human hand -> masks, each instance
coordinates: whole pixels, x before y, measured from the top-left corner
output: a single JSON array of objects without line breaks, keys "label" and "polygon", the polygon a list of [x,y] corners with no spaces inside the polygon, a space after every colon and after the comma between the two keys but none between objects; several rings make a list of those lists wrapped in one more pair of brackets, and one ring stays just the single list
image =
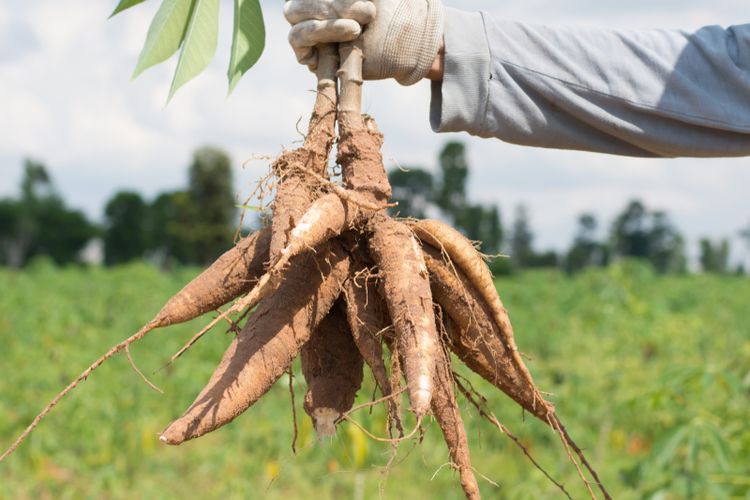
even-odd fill
[{"label": "human hand", "polygon": [[289,35],[289,41],[299,62],[314,70],[317,65],[317,44],[353,41],[362,34],[363,54],[363,78],[376,79],[394,78],[403,85],[410,85],[427,76],[437,78],[440,61],[439,54],[443,39],[443,7],[440,0],[290,0],[285,2],[284,11],[285,17],[292,26]]}]

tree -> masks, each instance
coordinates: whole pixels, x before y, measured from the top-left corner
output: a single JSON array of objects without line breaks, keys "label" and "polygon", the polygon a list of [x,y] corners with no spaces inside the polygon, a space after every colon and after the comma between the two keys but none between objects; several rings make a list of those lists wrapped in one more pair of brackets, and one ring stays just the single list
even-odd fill
[{"label": "tree", "polygon": [[458,142],[448,142],[439,154],[439,169],[442,176],[435,200],[439,207],[456,220],[466,204],[466,183],[469,169],[465,154],[465,144]]},{"label": "tree", "polygon": [[483,252],[493,254],[499,252],[502,246],[503,240],[503,231],[498,208],[494,205],[490,206],[478,205],[467,205],[459,212],[454,224],[470,239],[481,242]]},{"label": "tree", "polygon": [[569,273],[574,273],[591,266],[603,266],[607,264],[608,258],[608,249],[605,245],[597,241],[596,236],[596,232],[598,228],[598,222],[593,214],[585,213],[578,217],[578,228],[572,245],[565,257],[565,270]]},{"label": "tree", "polygon": [[637,200],[632,200],[616,219],[612,227],[611,236],[611,245],[613,254],[618,257],[628,257],[648,260],[658,272],[664,273],[671,272],[683,272],[686,268],[686,260],[684,252],[684,239],[674,226],[665,212],[661,211],[649,211],[644,204]]},{"label": "tree", "polygon": [[191,216],[187,226],[181,228],[184,232],[181,236],[192,244],[195,263],[209,264],[231,245],[234,232],[234,222],[236,210],[232,184],[231,161],[228,155],[222,151],[211,147],[203,147],[195,152],[189,171],[189,180],[187,194],[188,207],[180,207],[188,212]]},{"label": "tree", "polygon": [[115,194],[107,203],[105,209],[105,228],[103,237],[104,243],[105,262],[110,265],[126,262],[136,259],[142,258],[149,247],[147,228],[148,214],[148,206],[138,193],[127,191],[122,191]]},{"label": "tree", "polygon": [[186,192],[182,191],[160,193],[151,203],[148,209],[148,216],[145,229],[149,248],[155,259],[163,269],[167,267],[174,261],[186,263],[192,261],[190,243],[179,236],[185,232],[180,230],[189,224],[190,217],[187,211],[188,204]]},{"label": "tree", "polygon": [[25,160],[23,177],[20,186],[20,200],[5,199],[0,202],[0,217],[3,223],[0,230],[0,240],[4,262],[11,267],[22,267],[32,256],[47,255],[60,265],[77,261],[79,253],[90,239],[97,234],[96,228],[90,223],[82,212],[68,209],[63,200],[56,192],[50,176],[43,164],[30,160]]},{"label": "tree", "polygon": [[432,174],[424,169],[418,168],[414,168],[402,169],[398,168],[392,170],[387,174],[393,190],[392,200],[399,204],[395,207],[389,210],[393,213],[397,213],[402,217],[425,218],[431,204],[434,186]]},{"label": "tree", "polygon": [[514,264],[520,267],[526,267],[533,262],[534,258],[533,243],[533,235],[530,228],[528,210],[525,205],[520,204],[516,208],[510,242],[510,256]]},{"label": "tree", "polygon": [[649,237],[647,228],[648,220],[648,215],[645,207],[639,200],[633,200],[628,205],[622,214],[617,217],[614,223],[612,232],[613,248],[613,252],[619,256],[625,257],[648,258],[649,254]]},{"label": "tree", "polygon": [[466,157],[466,149],[464,144],[459,142],[449,142],[442,149],[439,155],[439,175],[435,178],[427,171],[417,168],[391,170],[388,175],[393,191],[393,199],[398,202],[398,206],[390,210],[392,214],[398,214],[403,217],[426,218],[430,210],[437,210],[468,238],[482,243],[482,250],[486,253],[498,253],[503,246],[503,231],[499,210],[496,205],[467,204],[466,185],[470,169]]},{"label": "tree", "polygon": [[721,274],[728,274],[730,270],[729,265],[730,245],[728,239],[723,239],[715,243],[707,238],[700,239],[700,256],[699,258],[703,272]]},{"label": "tree", "polygon": [[671,222],[667,214],[662,211],[654,211],[651,216],[651,225],[648,237],[648,243],[649,259],[656,270],[661,273],[681,273],[686,271],[686,260],[684,248],[684,238],[676,229]]},{"label": "tree", "polygon": [[[744,239],[748,254],[750,254],[750,222],[747,227],[739,232],[740,238]],[[744,265],[740,265],[740,268],[741,274],[744,274],[745,268],[744,270]]]},{"label": "tree", "polygon": [[0,261],[12,268],[19,268],[23,263],[23,259],[25,250],[25,246],[19,241],[20,223],[22,217],[23,211],[19,202],[11,199],[2,199],[0,202]]}]

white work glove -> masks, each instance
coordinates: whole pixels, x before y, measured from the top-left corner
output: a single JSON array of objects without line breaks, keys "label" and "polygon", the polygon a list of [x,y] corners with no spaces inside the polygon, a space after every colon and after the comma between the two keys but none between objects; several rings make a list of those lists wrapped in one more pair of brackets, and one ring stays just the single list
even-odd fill
[{"label": "white work glove", "polygon": [[313,71],[317,66],[317,52],[314,46],[324,43],[336,43],[354,40],[362,33],[364,61],[363,66],[363,77],[368,80],[394,78],[403,85],[411,85],[425,77],[430,69],[441,45],[443,34],[443,7],[440,0],[288,0],[284,6],[285,17],[292,26],[289,35],[289,40],[300,63],[305,64]]}]

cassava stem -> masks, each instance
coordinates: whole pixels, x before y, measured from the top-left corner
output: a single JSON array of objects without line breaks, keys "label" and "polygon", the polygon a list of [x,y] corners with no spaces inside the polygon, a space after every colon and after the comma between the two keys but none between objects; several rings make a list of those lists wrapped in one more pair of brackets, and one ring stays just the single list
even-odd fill
[{"label": "cassava stem", "polygon": [[300,167],[322,177],[327,178],[328,157],[334,141],[334,127],[336,119],[337,94],[336,89],[336,73],[338,66],[338,54],[335,46],[327,44],[318,47],[319,59],[317,71],[317,94],[306,137],[302,147],[282,154],[273,164],[273,170],[279,182],[274,202],[270,251],[271,260],[275,260],[280,252],[288,243],[289,233],[313,201],[315,196],[313,187]]},{"label": "cassava stem", "polygon": [[371,200],[373,204],[385,207],[391,195],[391,188],[383,164],[381,151],[382,137],[371,117],[366,120],[361,114],[362,76],[362,55],[361,42],[357,41],[340,45],[339,50],[341,65],[338,75],[341,87],[338,120],[340,137],[339,141],[337,162],[342,166],[342,174],[345,187]]}]

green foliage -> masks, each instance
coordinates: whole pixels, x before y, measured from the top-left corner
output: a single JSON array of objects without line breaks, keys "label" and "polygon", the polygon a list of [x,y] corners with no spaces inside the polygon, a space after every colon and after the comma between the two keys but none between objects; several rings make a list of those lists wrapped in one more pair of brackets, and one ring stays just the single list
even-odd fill
[{"label": "green foliage", "polygon": [[469,172],[468,162],[466,158],[466,149],[464,144],[460,142],[448,142],[443,148],[439,155],[439,167],[441,174],[441,180],[435,198],[437,205],[449,214],[455,214],[461,211],[466,204],[466,182]]},{"label": "green foliage", "polygon": [[533,240],[533,234],[531,231],[528,210],[525,205],[518,205],[516,208],[509,247],[510,249],[510,256],[514,264],[520,267],[528,267],[534,259]]},{"label": "green foliage", "polygon": [[721,274],[725,274],[729,272],[729,260],[730,248],[729,241],[725,239],[715,243],[708,239],[700,239],[700,255],[699,259],[704,272],[708,272]]},{"label": "green foliage", "polygon": [[109,265],[122,263],[143,258],[149,246],[147,226],[149,213],[147,204],[137,192],[122,191],[115,194],[107,203],[105,209],[105,228],[103,237],[104,245],[105,262]]},{"label": "green foliage", "polygon": [[86,218],[82,212],[69,209],[55,190],[51,179],[45,167],[41,164],[27,159],[24,165],[24,174],[21,182],[19,199],[0,199],[0,253],[1,263],[14,268],[21,267],[30,259],[36,256],[47,255],[59,264],[77,262],[80,252],[89,240],[97,234],[97,229]]},{"label": "green foliage", "polygon": [[582,214],[578,220],[578,228],[573,243],[566,256],[564,264],[566,272],[571,274],[592,266],[607,266],[609,258],[609,250],[606,245],[597,241],[596,234],[598,226],[596,218],[593,214]]},{"label": "green foliage", "polygon": [[435,178],[427,171],[419,168],[395,169],[389,172],[389,180],[393,189],[393,199],[399,205],[391,210],[391,214],[403,217],[426,218],[433,213],[438,212],[469,239],[481,242],[483,252],[491,254],[499,253],[504,238],[499,209],[494,205],[471,204],[466,201],[466,181],[470,172],[464,143],[450,142],[444,146],[439,155],[440,175]]},{"label": "green foliage", "polygon": [[166,60],[176,53],[182,44],[190,17],[192,6],[191,0],[164,0],[152,21],[143,47],[133,74],[133,79],[146,69]]},{"label": "green foliage", "polygon": [[176,90],[203,71],[209,64],[215,52],[218,38],[218,24],[219,0],[194,0],[187,29],[182,40],[182,48],[171,86],[168,99],[172,98]]},{"label": "green foliage", "polygon": [[230,94],[241,78],[259,59],[265,47],[265,29],[259,0],[234,0],[234,16],[231,58],[228,71],[229,87]]},{"label": "green foliage", "polygon": [[664,273],[671,272],[684,272],[686,268],[686,260],[684,252],[684,239],[670,221],[666,213],[659,211],[649,211],[641,201],[633,200],[627,206],[623,212],[617,217],[612,226],[611,235],[611,247],[613,256],[623,258],[634,257],[648,260],[658,272]]},{"label": "green foliage", "polygon": [[403,217],[409,217],[422,219],[427,218],[429,208],[434,197],[433,193],[434,185],[432,174],[424,169],[411,167],[404,169],[398,168],[391,170],[387,175],[392,188],[392,201],[398,204],[391,212]]},{"label": "green foliage", "polygon": [[[750,397],[750,326],[746,320],[750,280],[718,275],[657,276],[646,262],[627,260],[605,269],[589,269],[570,278],[556,271],[530,271],[497,281],[513,320],[520,349],[530,356],[529,366],[542,391],[549,391],[563,421],[597,468],[615,499],[747,498],[750,493],[750,435],[746,423]],[[207,379],[230,341],[223,326],[212,332],[169,369],[158,369],[206,321],[199,321],[153,333],[131,349],[136,362],[166,394],[154,393],[131,371],[124,356],[113,358],[61,403],[18,451],[0,466],[0,498],[92,498],[310,498],[379,498],[381,487],[384,498],[462,498],[457,475],[444,466],[449,457],[435,423],[428,421],[422,443],[404,442],[388,474],[381,472],[389,457],[390,445],[371,440],[351,424],[343,423],[335,440],[319,443],[301,406],[305,385],[297,367],[294,382],[298,422],[297,455],[291,452],[293,429],[287,378],[283,378],[257,405],[223,429],[181,447],[163,447],[156,438],[160,430],[188,406]],[[6,368],[0,382],[0,443],[8,444],[52,396],[103,351],[142,326],[198,269],[180,269],[169,275],[139,263],[110,268],[62,269],[37,261],[23,273],[0,270],[0,365]],[[558,498],[560,494],[508,439],[480,418],[463,398],[459,397],[476,470],[499,484],[498,488],[479,478],[484,498]],[[489,406],[552,475],[564,483],[576,499],[587,495],[557,438],[542,423],[522,414],[508,398],[470,374],[457,362],[453,366],[487,396]],[[367,431],[385,437],[384,414],[379,408],[354,415]],[[369,372],[357,403],[368,401],[374,389]]]},{"label": "green foliage", "polygon": [[466,204],[456,215],[455,224],[463,233],[468,238],[472,240],[481,242],[481,251],[488,254],[493,254],[498,253],[501,249],[500,247],[503,240],[503,231],[498,208],[494,205],[488,206],[477,204]]},{"label": "green foliage", "polygon": [[189,171],[189,178],[187,195],[188,211],[187,219],[181,228],[182,238],[190,242],[194,253],[192,262],[208,265],[230,246],[235,229],[235,200],[232,186],[231,159],[222,151],[208,146],[195,151]]},{"label": "green foliage", "polygon": [[190,244],[184,230],[190,222],[188,195],[183,191],[160,193],[150,205],[147,228],[148,240],[150,244],[150,248],[155,254],[155,260],[164,268],[172,266],[173,261],[187,263],[193,260]]},{"label": "green foliage", "polygon": [[509,246],[511,262],[515,268],[535,268],[556,267],[560,264],[558,255],[555,251],[538,252],[534,250],[533,245],[534,236],[531,230],[528,210],[525,205],[519,205],[516,209],[515,217],[513,223]]},{"label": "green foliage", "polygon": [[[168,97],[169,101],[178,89],[203,71],[208,65],[215,54],[218,36],[218,24],[219,0],[163,0],[151,23],[133,75],[133,79],[150,67],[165,61],[181,49]],[[265,29],[259,0],[234,0],[234,14],[231,56],[227,75],[230,94],[241,78],[257,61],[264,50],[265,42]],[[110,17],[139,4],[145,0],[121,0]]]},{"label": "green foliage", "polygon": [[89,240],[98,234],[97,230],[86,218],[82,212],[68,209],[60,198],[54,198],[38,206],[36,211],[32,213],[35,230],[34,237],[29,242],[27,258],[42,255],[50,256],[57,264],[64,264],[78,261],[80,252]]},{"label": "green foliage", "polygon": [[146,0],[121,0],[115,8],[110,17],[112,17],[121,12],[139,4],[144,2]]}]

